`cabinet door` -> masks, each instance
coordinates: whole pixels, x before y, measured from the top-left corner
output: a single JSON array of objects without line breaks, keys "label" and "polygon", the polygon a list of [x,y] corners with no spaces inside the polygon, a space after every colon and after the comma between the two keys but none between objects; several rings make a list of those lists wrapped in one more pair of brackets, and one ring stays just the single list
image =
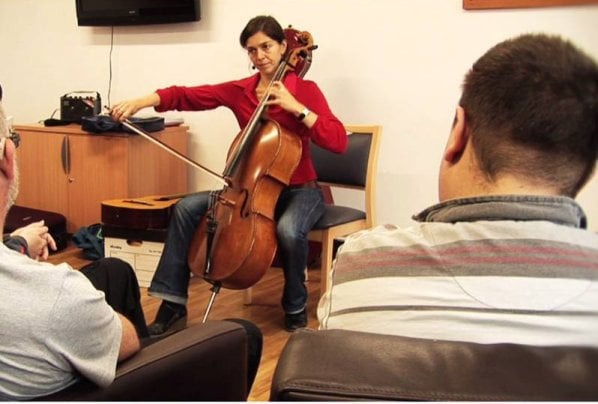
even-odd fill
[{"label": "cabinet door", "polygon": [[[187,174],[188,164],[144,138],[140,136],[132,136],[128,138],[129,144],[129,197],[137,197],[157,194],[168,195],[181,194],[187,192]],[[187,157],[187,133],[185,128],[175,127],[177,128],[167,128],[165,132],[151,134],[153,137],[183,155]]]},{"label": "cabinet door", "polygon": [[19,130],[22,141],[20,146],[17,150],[17,158],[20,174],[20,191],[17,201],[18,205],[60,213],[68,217],[68,202],[67,182],[62,159],[66,136],[62,134],[46,133],[34,131]]},{"label": "cabinet door", "polygon": [[106,136],[69,135],[70,155],[70,171],[67,176],[68,185],[69,217],[70,231],[76,231],[78,227],[90,225],[101,221],[101,202],[105,200],[126,197],[129,171],[127,155],[127,138]]}]

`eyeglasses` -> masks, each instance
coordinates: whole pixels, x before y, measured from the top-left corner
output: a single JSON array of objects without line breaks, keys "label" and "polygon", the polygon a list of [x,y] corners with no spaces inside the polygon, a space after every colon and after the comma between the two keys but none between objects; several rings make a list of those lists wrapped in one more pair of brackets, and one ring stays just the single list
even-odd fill
[{"label": "eyeglasses", "polygon": [[[12,130],[10,130],[9,135],[2,138],[0,138],[0,141],[4,139],[11,139],[14,144],[16,149],[17,148],[18,148],[20,144],[21,140],[19,133]],[[2,147],[3,145],[4,147],[4,142],[2,142]],[[3,151],[3,147],[2,148]]]},{"label": "eyeglasses", "polygon": [[20,135],[16,132],[10,130],[8,134],[8,136],[0,137],[0,159],[1,161],[4,157],[5,151],[6,139],[8,139],[12,140],[15,146],[17,149],[20,143]]},{"label": "eyeglasses", "polygon": [[18,132],[11,130],[9,133],[8,139],[11,139],[15,146],[15,148],[18,148],[20,144],[21,140],[21,138]]}]

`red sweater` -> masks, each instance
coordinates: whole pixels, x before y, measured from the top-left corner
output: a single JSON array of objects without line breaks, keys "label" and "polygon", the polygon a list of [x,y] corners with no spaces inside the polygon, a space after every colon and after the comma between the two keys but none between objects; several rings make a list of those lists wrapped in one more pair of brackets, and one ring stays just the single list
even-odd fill
[{"label": "red sweater", "polygon": [[[346,132],[342,123],[331,111],[325,98],[318,86],[312,81],[303,80],[293,73],[287,74],[283,81],[288,90],[294,95],[296,99],[318,115],[318,119],[310,130],[293,115],[276,106],[268,107],[268,117],[276,121],[287,130],[300,136],[302,143],[302,151],[301,160],[290,181],[291,185],[301,184],[318,178],[312,163],[309,145],[310,139],[319,146],[337,153],[345,152],[347,145],[347,139]],[[157,90],[161,100],[161,104],[154,109],[159,112],[172,110],[189,111],[211,110],[221,106],[229,108],[234,114],[241,129],[245,128],[258,104],[258,100],[255,94],[255,89],[259,81],[259,73],[246,78],[214,85],[204,85],[192,87],[174,86],[163,89]]]}]

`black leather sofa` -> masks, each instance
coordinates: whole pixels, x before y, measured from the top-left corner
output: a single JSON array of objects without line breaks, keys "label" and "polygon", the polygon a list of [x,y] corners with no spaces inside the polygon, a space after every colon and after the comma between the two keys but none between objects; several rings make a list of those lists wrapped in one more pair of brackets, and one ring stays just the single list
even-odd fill
[{"label": "black leather sofa", "polygon": [[212,321],[190,327],[146,347],[134,356],[119,364],[115,380],[108,388],[101,388],[88,381],[84,380],[58,393],[39,398],[44,401],[241,401],[245,401],[248,395],[247,380],[247,335],[243,327],[233,322],[221,321]]},{"label": "black leather sofa", "polygon": [[440,401],[571,401],[598,400],[598,349],[591,348],[526,346],[513,344],[481,344],[462,342],[440,341],[339,330],[300,330],[292,335],[284,348],[274,373],[270,400],[275,401],[399,400]]}]

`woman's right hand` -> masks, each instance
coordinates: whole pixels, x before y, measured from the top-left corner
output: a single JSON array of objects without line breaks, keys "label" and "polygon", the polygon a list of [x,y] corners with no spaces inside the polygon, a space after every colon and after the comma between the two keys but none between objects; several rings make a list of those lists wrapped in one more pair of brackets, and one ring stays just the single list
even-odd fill
[{"label": "woman's right hand", "polygon": [[160,96],[156,93],[152,93],[146,96],[134,99],[128,100],[123,101],[116,104],[112,107],[110,113],[112,117],[115,121],[122,122],[136,114],[140,110],[144,108],[149,107],[156,106],[160,104]]}]

